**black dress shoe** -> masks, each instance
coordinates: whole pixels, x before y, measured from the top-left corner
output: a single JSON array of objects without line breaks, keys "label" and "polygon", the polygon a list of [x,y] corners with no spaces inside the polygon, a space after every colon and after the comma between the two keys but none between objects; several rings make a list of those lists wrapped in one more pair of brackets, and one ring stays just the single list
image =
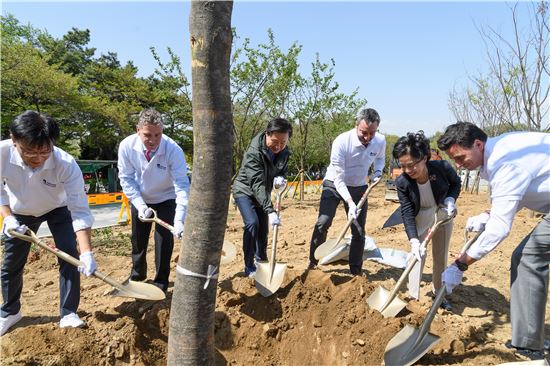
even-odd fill
[{"label": "black dress shoe", "polygon": [[453,308],[450,302],[449,302],[445,299],[444,298],[442,302],[439,307],[446,311],[452,312]]},{"label": "black dress shoe", "polygon": [[527,358],[531,360],[543,360],[545,359],[545,355],[543,351],[537,350],[527,349],[529,348],[516,347],[511,344],[511,342],[507,342],[505,345],[507,348],[512,350],[515,354],[520,355]]},{"label": "black dress shoe", "polygon": [[128,279],[135,282],[142,282],[146,280],[148,278],[145,276],[135,275],[131,275]]}]

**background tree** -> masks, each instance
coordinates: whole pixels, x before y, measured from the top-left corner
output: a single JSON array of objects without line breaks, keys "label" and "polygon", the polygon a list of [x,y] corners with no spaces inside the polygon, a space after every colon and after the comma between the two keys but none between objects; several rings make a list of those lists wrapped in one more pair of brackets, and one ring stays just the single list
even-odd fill
[{"label": "background tree", "polygon": [[2,108],[2,138],[7,138],[9,122],[25,109],[33,109],[47,113],[56,119],[63,128],[58,145],[80,159],[116,159],[117,144],[125,137],[134,132],[137,115],[143,107],[155,107],[163,114],[167,123],[166,133],[176,140],[187,152],[192,151],[191,106],[187,80],[181,69],[178,58],[169,50],[170,60],[163,64],[153,50],[152,55],[158,62],[159,68],[147,78],[138,77],[138,70],[131,61],[122,66],[115,52],[95,56],[95,49],[87,46],[91,36],[90,31],[73,28],[58,40],[44,31],[36,29],[30,25],[23,25],[11,15],[1,17],[3,53],[1,62],[2,70],[1,96]]},{"label": "background tree", "polygon": [[190,26],[194,135],[194,157],[193,174],[186,225],[182,242],[171,307],[168,347],[168,365],[214,365],[214,313],[216,296],[217,280],[213,278],[205,289],[205,279],[182,274],[182,269],[206,275],[212,267],[219,267],[226,224],[231,178],[231,166],[233,139],[233,125],[231,109],[229,70],[232,39],[231,18],[233,3],[228,1],[204,1],[196,0],[191,3]]},{"label": "background tree", "polygon": [[166,62],[161,59],[154,47],[150,47],[151,51],[158,65],[153,74],[147,80],[155,95],[156,106],[163,114],[165,122],[165,130],[184,150],[190,159],[193,153],[192,108],[190,85],[188,78],[183,71],[180,58],[173,51],[170,47],[166,48],[170,59]]},{"label": "background tree", "polygon": [[233,170],[234,175],[238,171],[243,156],[254,135],[264,128],[269,120],[274,117],[286,116],[285,103],[289,96],[291,84],[295,82],[298,75],[298,57],[302,47],[294,43],[286,52],[281,50],[275,43],[275,38],[271,30],[268,30],[268,42],[259,44],[256,48],[252,46],[250,39],[246,38],[240,47],[234,41],[234,49],[231,62],[231,87],[235,135]]},{"label": "background tree", "polygon": [[[478,124],[491,135],[513,130],[550,131],[550,124],[548,120],[549,106],[550,76],[548,48],[550,37],[548,17],[548,2],[542,1],[538,3],[519,3],[510,8],[512,21],[513,39],[507,39],[494,28],[486,26],[480,28],[480,34],[486,46],[489,70],[487,75],[469,76],[473,86],[461,92],[454,91],[450,94],[449,107],[457,119],[469,120]],[[525,25],[519,24],[518,14],[521,10],[529,13],[529,23]]]},{"label": "background tree", "polygon": [[29,109],[47,113],[55,117],[67,132],[62,135],[58,144],[74,155],[79,156],[81,152],[78,137],[85,133],[85,127],[79,124],[73,124],[69,130],[65,128],[78,114],[84,111],[92,112],[101,110],[103,106],[100,101],[81,92],[79,78],[65,72],[60,65],[53,62],[48,55],[43,53],[37,45],[47,36],[29,26],[22,26],[12,17],[2,17],[2,50],[1,59],[2,79],[1,87],[2,109],[2,138],[8,138],[9,122],[23,111]]},{"label": "background tree", "polygon": [[[116,159],[118,144],[123,138],[134,132],[137,116],[143,107],[154,107],[163,114],[166,124],[165,133],[174,139],[186,152],[188,160],[192,162],[193,134],[190,83],[183,70],[180,58],[168,47],[168,59],[161,59],[155,48],[149,48],[158,66],[150,76],[140,78],[137,67],[131,61],[121,64],[115,51],[96,55],[96,50],[88,46],[92,35],[90,31],[73,28],[59,38],[53,37],[45,31],[21,24],[12,15],[2,16],[2,81],[1,85],[2,119],[2,137],[6,139],[9,122],[24,109],[36,109],[51,115],[62,125],[62,135],[58,144],[79,159]],[[352,128],[355,112],[365,101],[357,98],[356,91],[348,94],[342,92],[336,82],[334,59],[324,64],[317,55],[305,75],[298,62],[303,47],[295,42],[285,50],[276,44],[274,33],[268,29],[266,41],[254,45],[250,39],[233,42],[233,55],[230,60],[232,109],[234,117],[235,151],[232,162],[233,175],[237,172],[243,155],[251,140],[274,117],[284,117],[294,123],[295,135],[291,141],[294,153],[290,162],[290,173],[296,173],[301,169],[321,175],[328,164],[332,142],[339,133]]]},{"label": "background tree", "polygon": [[[335,63],[332,59],[329,64],[321,62],[317,53],[315,61],[311,64],[311,73],[307,78],[299,77],[295,78],[289,97],[286,103],[286,109],[289,116],[295,123],[295,133],[291,141],[291,146],[293,153],[293,158],[296,162],[299,171],[304,171],[313,165],[309,158],[318,143],[312,141],[315,137],[320,138],[319,134],[315,135],[309,135],[312,125],[322,125],[332,121],[338,121],[343,130],[347,129],[349,121],[341,118],[348,118],[352,121],[359,107],[366,104],[366,100],[356,98],[357,90],[350,95],[339,92],[339,84],[335,80],[334,67]],[[339,128],[330,131],[333,138],[337,136],[331,133],[341,132]],[[323,132],[322,128],[317,130]]]}]

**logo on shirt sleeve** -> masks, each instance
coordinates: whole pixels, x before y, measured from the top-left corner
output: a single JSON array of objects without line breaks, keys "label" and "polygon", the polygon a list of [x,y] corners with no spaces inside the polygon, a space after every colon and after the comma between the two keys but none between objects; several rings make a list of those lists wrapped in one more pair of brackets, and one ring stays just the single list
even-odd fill
[{"label": "logo on shirt sleeve", "polygon": [[370,156],[375,156],[378,154],[375,152],[370,152]]},{"label": "logo on shirt sleeve", "polygon": [[56,184],[49,182],[45,179],[43,179],[43,184],[45,184],[47,186],[54,188],[56,187]]}]

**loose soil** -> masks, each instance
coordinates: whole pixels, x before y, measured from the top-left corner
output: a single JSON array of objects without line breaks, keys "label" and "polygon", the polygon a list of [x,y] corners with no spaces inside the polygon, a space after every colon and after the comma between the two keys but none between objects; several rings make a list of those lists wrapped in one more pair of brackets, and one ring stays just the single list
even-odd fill
[{"label": "loose soil", "polygon": [[[242,218],[231,204],[225,240],[233,242],[239,248],[236,260],[222,267],[218,287],[215,321],[216,364],[224,365],[381,365],[387,342],[406,324],[420,326],[431,304],[431,258],[426,262],[421,301],[413,301],[395,318],[385,319],[376,311],[370,309],[365,300],[378,285],[390,290],[402,271],[370,261],[364,263],[364,277],[350,277],[346,261],[307,271],[309,240],[317,216],[319,195],[310,194],[301,202],[288,198],[283,201],[278,256],[288,267],[283,285],[274,297],[265,298],[257,293],[252,279],[244,277],[241,245]],[[39,251],[34,253],[25,270],[22,303],[23,318],[17,326],[0,339],[1,365],[164,365],[166,361],[171,287],[166,300],[154,303],[108,296],[110,286],[95,278],[83,278],[79,315],[88,323],[84,329],[59,329],[58,270],[56,258],[47,253]],[[423,365],[490,365],[521,360],[503,345],[510,337],[509,300],[510,256],[514,248],[541,218],[531,216],[528,211],[521,211],[516,218],[510,236],[493,252],[466,272],[465,281],[449,298],[455,308],[452,313],[439,310],[430,330],[442,340],[417,363]],[[95,251],[99,269],[122,281],[128,276],[130,265],[129,227],[119,227],[112,230],[94,233]],[[368,212],[367,234],[373,237],[378,247],[391,247],[408,250],[408,242],[402,226],[381,230],[384,222],[398,205],[384,200],[382,188],[372,191]],[[451,251],[454,255],[463,244],[463,230],[467,217],[477,214],[488,207],[488,196],[463,193],[458,202],[459,212],[454,224]],[[340,207],[328,237],[336,237],[347,219]],[[149,278],[153,277],[153,254],[149,251]],[[177,244],[173,256],[180,252]],[[547,335],[550,320],[547,316]]]}]

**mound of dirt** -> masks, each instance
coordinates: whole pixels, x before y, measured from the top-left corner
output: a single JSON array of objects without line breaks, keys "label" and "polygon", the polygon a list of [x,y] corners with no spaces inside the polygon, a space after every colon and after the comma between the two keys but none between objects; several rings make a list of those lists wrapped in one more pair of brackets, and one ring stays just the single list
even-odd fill
[{"label": "mound of dirt", "polygon": [[[344,365],[380,363],[387,342],[406,323],[420,324],[422,315],[413,313],[401,318],[384,319],[379,313],[368,309],[364,298],[375,289],[366,277],[352,277],[346,274],[330,273],[314,270],[301,273],[290,270],[287,274],[288,281],[276,295],[266,298],[257,293],[253,280],[243,277],[236,277],[222,281],[219,287],[218,305],[215,316],[215,343],[219,353],[218,364],[247,364],[252,362],[268,365],[323,364]],[[7,364],[92,365],[133,364],[164,364],[168,337],[169,299],[155,303],[140,301],[125,301],[115,308],[116,314],[98,310],[84,317],[89,327],[85,329],[58,329],[55,324],[50,323],[15,329],[2,344],[3,363]]]},{"label": "mound of dirt", "polygon": [[[413,301],[395,318],[385,319],[376,311],[369,308],[365,300],[379,285],[390,290],[403,271],[367,260],[364,265],[364,277],[351,277],[345,261],[307,271],[309,237],[317,216],[318,196],[312,196],[303,202],[285,200],[282,215],[283,224],[279,233],[279,258],[288,266],[283,284],[274,296],[265,298],[258,294],[252,279],[244,277],[241,251],[242,221],[237,211],[230,207],[225,239],[236,244],[239,252],[235,261],[221,268],[215,316],[216,363],[220,365],[380,365],[388,342],[406,323],[419,328],[431,304],[431,258],[427,262],[419,301]],[[43,252],[25,267],[22,303],[23,319],[16,327],[0,339],[1,365],[166,365],[169,316],[172,290],[171,286],[166,300],[151,302],[105,296],[111,287],[96,278],[82,279],[81,304],[78,313],[88,325],[82,329],[59,329],[58,324],[58,272],[57,259]],[[418,364],[488,365],[520,360],[503,345],[510,337],[509,312],[509,258],[514,247],[540,220],[522,211],[516,220],[510,237],[489,256],[469,269],[463,284],[449,298],[454,307],[453,313],[439,310],[430,330],[442,339]],[[397,206],[383,200],[383,190],[377,190],[369,201],[367,234],[373,237],[378,246],[408,250],[408,243],[402,226],[388,229],[379,229]],[[128,276],[130,267],[129,244],[123,243],[115,247],[97,245],[95,250],[99,269],[121,281]],[[487,207],[486,197],[463,194],[451,244],[451,251],[456,252],[463,244],[462,232],[467,217],[478,213]],[[342,211],[335,219],[328,237],[336,237],[347,219]],[[112,237],[126,238],[130,228],[122,227],[113,230]],[[148,254],[150,279],[154,274],[154,253],[151,246]],[[174,256],[180,251],[176,246]]]}]

